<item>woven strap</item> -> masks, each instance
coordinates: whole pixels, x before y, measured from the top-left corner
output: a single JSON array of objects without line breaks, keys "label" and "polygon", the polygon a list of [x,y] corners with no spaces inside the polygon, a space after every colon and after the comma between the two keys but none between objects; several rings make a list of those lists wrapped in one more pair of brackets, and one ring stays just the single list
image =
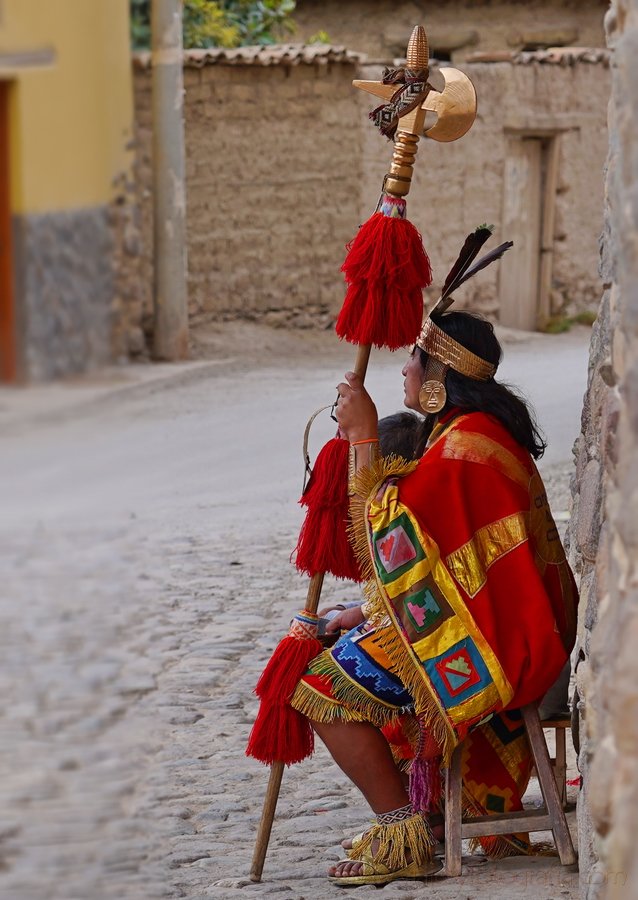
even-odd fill
[{"label": "woven strap", "polygon": [[378,813],[376,817],[378,825],[388,825],[397,823],[409,818],[414,814],[413,812],[411,803],[407,803],[404,807],[384,813]]}]

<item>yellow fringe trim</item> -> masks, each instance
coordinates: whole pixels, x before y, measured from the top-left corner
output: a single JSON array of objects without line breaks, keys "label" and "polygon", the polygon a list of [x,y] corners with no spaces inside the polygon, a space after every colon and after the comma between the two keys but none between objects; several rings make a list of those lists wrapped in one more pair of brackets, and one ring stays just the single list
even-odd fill
[{"label": "yellow fringe trim", "polygon": [[[400,822],[387,825],[374,824],[363,836],[352,850],[347,851],[347,857],[354,861],[359,861],[369,853],[374,863],[382,863],[391,872],[398,871],[408,866],[412,862],[421,865],[432,860],[432,849],[435,842],[426,819],[420,814],[415,814]],[[372,854],[372,846],[375,841],[379,842],[378,848]]]},{"label": "yellow fringe trim", "polygon": [[[401,728],[403,733],[413,752],[418,748],[421,732],[418,722],[411,712],[401,721]],[[413,762],[413,758],[403,758],[397,755],[401,750],[395,745],[390,745],[395,763],[402,773],[408,773]]]},{"label": "yellow fringe trim", "polygon": [[325,651],[310,662],[309,671],[312,675],[330,677],[334,700],[303,681],[299,682],[290,701],[291,705],[309,719],[319,722],[328,723],[338,720],[345,721],[369,722],[380,728],[396,720],[401,714],[402,708],[387,704],[367,692],[362,686],[348,678],[338,666],[329,651]]},{"label": "yellow fringe trim", "polygon": [[365,721],[364,717],[334,701],[319,692],[304,682],[299,682],[289,702],[291,706],[310,720],[322,723],[331,723],[335,721]]},{"label": "yellow fringe trim", "polygon": [[422,668],[404,639],[394,610],[377,578],[369,536],[368,523],[368,512],[370,503],[376,496],[384,481],[392,477],[403,477],[411,473],[418,466],[418,461],[406,462],[402,457],[390,456],[379,460],[371,466],[359,469],[353,481],[354,494],[351,498],[349,536],[365,582],[363,590],[366,598],[366,611],[370,620],[374,624],[389,617],[394,627],[379,645],[388,656],[393,666],[393,672],[401,681],[414,700],[415,712],[423,727],[429,729],[442,751],[444,766],[448,764],[458,740],[454,730],[432,690],[426,682]]},{"label": "yellow fringe trim", "polygon": [[375,582],[374,586],[376,589],[376,573],[370,552],[367,525],[367,512],[370,499],[374,498],[384,481],[392,477],[404,477],[415,470],[419,461],[407,462],[402,456],[390,455],[377,460],[369,467],[359,468],[352,482],[354,491],[350,501],[350,521],[348,531],[351,543],[360,565],[365,584],[364,589],[367,596],[371,589],[370,582]]}]

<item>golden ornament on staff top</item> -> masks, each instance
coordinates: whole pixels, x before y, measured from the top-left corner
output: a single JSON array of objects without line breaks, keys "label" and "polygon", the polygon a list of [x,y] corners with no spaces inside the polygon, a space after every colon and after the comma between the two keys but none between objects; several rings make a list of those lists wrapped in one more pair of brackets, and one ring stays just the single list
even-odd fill
[{"label": "golden ornament on staff top", "polygon": [[[422,134],[431,139],[441,142],[449,142],[459,139],[468,131],[476,118],[477,104],[476,92],[470,78],[459,70],[447,67],[436,70],[429,70],[429,51],[426,33],[422,26],[415,26],[411,35],[406,54],[406,68],[415,71],[424,70],[424,78],[430,89],[423,102],[413,110],[400,118],[395,139],[395,146],[392,162],[384,184],[384,190],[401,198],[409,192],[413,166],[417,150],[417,144]],[[375,81],[353,80],[353,86],[389,102],[397,89],[397,85]]]}]

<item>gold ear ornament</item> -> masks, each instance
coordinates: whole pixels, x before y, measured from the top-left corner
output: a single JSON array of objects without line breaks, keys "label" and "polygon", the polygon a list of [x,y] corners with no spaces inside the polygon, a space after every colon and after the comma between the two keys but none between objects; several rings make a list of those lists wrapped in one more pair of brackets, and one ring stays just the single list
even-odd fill
[{"label": "gold ear ornament", "polygon": [[431,356],[427,363],[425,373],[426,380],[423,383],[419,392],[419,403],[423,411],[427,414],[436,414],[442,410],[446,403],[447,399],[447,395],[445,385],[445,377],[447,372],[448,366]]}]

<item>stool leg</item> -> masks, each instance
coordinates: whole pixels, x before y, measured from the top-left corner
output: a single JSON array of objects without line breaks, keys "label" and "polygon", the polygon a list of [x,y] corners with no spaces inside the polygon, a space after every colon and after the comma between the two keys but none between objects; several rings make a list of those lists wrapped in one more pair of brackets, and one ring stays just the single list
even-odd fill
[{"label": "stool leg", "polygon": [[521,710],[528,735],[543,797],[551,821],[554,838],[562,865],[570,865],[576,862],[576,856],[571,837],[561,802],[538,713],[534,706],[526,706]]},{"label": "stool leg", "polygon": [[555,741],[556,749],[554,771],[557,785],[562,805],[564,809],[567,803],[566,778],[567,771],[566,758],[566,736],[564,728],[557,728],[555,731]]},{"label": "stool leg", "polygon": [[445,773],[445,864],[447,876],[460,876],[462,869],[462,844],[461,833],[462,811],[462,791],[461,758],[462,748],[460,744],[453,752],[449,767]]}]

